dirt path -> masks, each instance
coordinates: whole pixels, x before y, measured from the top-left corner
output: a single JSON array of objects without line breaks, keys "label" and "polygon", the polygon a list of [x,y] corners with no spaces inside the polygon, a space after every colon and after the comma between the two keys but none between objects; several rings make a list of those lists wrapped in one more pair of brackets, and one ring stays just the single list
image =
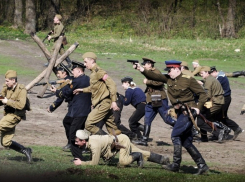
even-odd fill
[{"label": "dirt path", "polygon": [[[65,137],[64,128],[62,122],[64,116],[67,111],[66,105],[64,102],[54,113],[47,113],[46,108],[57,98],[53,95],[48,90],[42,99],[36,97],[39,87],[34,87],[28,95],[31,101],[32,111],[27,113],[27,120],[22,122],[17,126],[14,140],[18,141],[26,145],[33,145],[64,146],[67,142]],[[245,133],[242,133],[235,142],[231,139],[221,144],[213,142],[203,143],[194,143],[200,151],[207,162],[211,164],[211,169],[228,172],[245,173]],[[2,56],[7,56],[12,58],[18,60],[20,65],[28,66],[31,69],[35,70],[39,73],[44,69],[43,65],[46,61],[45,58],[39,48],[33,43],[18,41],[4,41],[0,40],[0,52]],[[157,116],[152,125],[152,130],[150,136],[152,139],[148,147],[141,147],[139,148],[150,150],[155,152],[169,155],[172,160],[172,156],[173,148],[170,136],[172,130],[169,126],[165,124],[159,116]],[[245,129],[245,115],[240,115],[240,110],[245,100],[244,89],[240,89],[232,88],[232,101],[229,112],[230,118],[236,121],[241,127]],[[134,109],[130,106],[124,107],[122,114],[122,123],[126,126],[128,126],[128,119]],[[120,80],[121,75],[118,75],[118,72],[111,70],[107,70],[117,84],[118,89],[120,93],[125,93],[122,90]],[[33,78],[22,77],[19,74],[19,82],[21,83],[28,84]],[[183,161],[187,160],[192,161],[184,148],[183,151]],[[0,73],[0,83],[4,82],[4,73]],[[77,58],[81,55],[75,53],[71,55]],[[2,107],[0,110],[0,117],[2,117]],[[0,145],[0,150],[4,148]],[[230,136],[232,139],[233,131]],[[140,123],[144,123],[142,119]]]}]

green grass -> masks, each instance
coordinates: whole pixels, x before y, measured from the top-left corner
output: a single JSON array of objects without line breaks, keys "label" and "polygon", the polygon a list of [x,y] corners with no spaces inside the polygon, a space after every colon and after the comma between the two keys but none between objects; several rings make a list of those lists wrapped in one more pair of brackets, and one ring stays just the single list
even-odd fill
[{"label": "green grass", "polygon": [[[136,163],[132,163],[130,167],[122,168],[117,167],[118,158],[113,159],[111,163],[106,166],[102,159],[98,166],[76,166],[70,161],[72,158],[70,152],[64,152],[58,147],[36,146],[31,146],[33,150],[33,164],[26,164],[24,155],[23,155],[12,150],[0,150],[0,178],[4,180],[6,176],[10,180],[16,177],[17,178],[23,177],[27,180],[31,179],[37,181],[41,179],[44,181],[94,181],[144,181],[191,181],[196,180],[201,182],[208,181],[242,181],[245,177],[245,175],[233,174],[212,170],[207,175],[201,176],[192,175],[197,171],[191,166],[194,163],[186,162],[182,162],[180,173],[174,173],[163,170],[160,165],[148,162],[145,163],[145,167],[142,169],[138,169]],[[84,156],[88,159],[89,153]]]}]

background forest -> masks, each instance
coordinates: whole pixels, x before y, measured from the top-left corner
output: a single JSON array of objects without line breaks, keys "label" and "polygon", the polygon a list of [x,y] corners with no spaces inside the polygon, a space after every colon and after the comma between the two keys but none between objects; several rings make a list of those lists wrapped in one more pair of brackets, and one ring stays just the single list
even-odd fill
[{"label": "background forest", "polygon": [[245,38],[244,26],[245,8],[245,1],[241,0],[0,0],[0,29],[6,27],[11,27],[11,29],[16,29],[27,34],[34,32],[50,30],[53,24],[53,18],[56,13],[60,13],[63,17],[63,21],[68,31],[75,32],[82,28],[87,31],[94,30],[99,30],[101,33],[106,32],[118,34],[120,37],[129,36],[142,36],[155,37],[167,39],[175,38],[194,39],[202,39],[209,38],[213,39],[228,38]]}]

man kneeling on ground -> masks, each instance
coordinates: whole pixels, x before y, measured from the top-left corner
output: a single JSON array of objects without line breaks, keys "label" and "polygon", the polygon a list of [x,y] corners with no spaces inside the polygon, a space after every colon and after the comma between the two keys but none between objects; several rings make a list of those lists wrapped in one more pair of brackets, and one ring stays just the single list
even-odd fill
[{"label": "man kneeling on ground", "polygon": [[75,158],[74,163],[76,165],[97,165],[99,162],[101,156],[105,160],[103,161],[108,161],[115,156],[118,151],[119,155],[119,166],[125,166],[137,161],[137,166],[143,168],[143,160],[148,161],[160,164],[165,165],[169,164],[169,158],[155,153],[139,149],[134,145],[130,141],[127,135],[121,134],[113,136],[114,135],[92,135],[86,130],[77,130],[76,135],[75,144],[80,147],[86,147],[86,149],[90,150],[92,157],[90,161],[82,161],[78,158]]}]

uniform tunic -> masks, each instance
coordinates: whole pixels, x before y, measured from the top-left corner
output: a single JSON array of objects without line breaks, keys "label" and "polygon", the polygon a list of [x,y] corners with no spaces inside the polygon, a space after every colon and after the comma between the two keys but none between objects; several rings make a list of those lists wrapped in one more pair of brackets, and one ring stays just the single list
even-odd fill
[{"label": "uniform tunic", "polygon": [[[144,70],[143,74],[150,77],[152,80],[161,81],[165,83],[167,83],[167,91],[170,101],[173,105],[177,104],[180,101],[185,103],[190,107],[196,107],[201,110],[203,106],[207,99],[207,98],[206,94],[204,90],[198,83],[195,79],[189,76],[181,74],[174,79],[171,79],[168,75],[158,74],[153,73],[147,70]],[[178,110],[176,110],[178,117],[172,131],[171,138],[174,145],[182,145],[186,148],[188,148],[192,146],[192,139],[193,141],[191,129],[193,125],[191,121],[188,117],[188,115],[184,115]],[[193,93],[194,93],[199,96],[199,101],[198,105],[195,103]]]},{"label": "uniform tunic", "polygon": [[199,66],[195,68],[193,72],[192,71],[193,76],[199,76],[199,73],[202,67],[203,66]]},{"label": "uniform tunic", "polygon": [[114,118],[112,110],[110,109],[111,105],[112,102],[116,102],[117,98],[117,94],[116,96],[117,91],[115,83],[107,74],[107,73],[98,66],[95,64],[91,70],[90,81],[90,86],[85,88],[83,86],[83,92],[86,93],[91,93],[92,104],[94,108],[89,115],[85,124],[85,129],[89,131],[93,134],[97,133],[100,129],[94,125],[104,119],[106,120],[106,127],[110,134],[112,131],[112,129],[117,130],[116,124],[114,122]]},{"label": "uniform tunic", "polygon": [[[109,135],[90,135],[88,141],[86,145],[86,148],[90,150],[92,154],[92,160],[88,161],[83,161],[82,165],[97,165],[99,162],[100,158],[103,158],[104,160],[108,160],[112,157],[113,157],[116,151],[111,149],[111,144],[113,143],[114,137],[115,136]],[[129,154],[132,152],[141,152],[144,158],[144,160],[149,160],[147,159],[151,156],[149,151],[145,151],[138,148],[130,142],[129,138],[125,135],[123,134],[119,134],[121,135],[117,135],[119,144],[125,147],[126,148],[121,148],[119,152],[119,164],[123,165],[127,165],[131,163],[132,163],[132,156]]]},{"label": "uniform tunic", "polygon": [[[16,83],[18,84],[12,89],[8,89],[6,84],[5,86],[5,83],[1,92],[1,95],[7,98],[8,100],[5,106],[4,111],[4,115],[0,122],[1,140],[1,144],[5,147],[6,147],[10,146],[12,142],[12,138],[14,137],[15,129],[16,125],[21,121],[21,118],[25,118],[25,114],[26,112],[25,108],[27,97],[27,92],[24,85]],[[0,102],[0,105],[2,105],[2,102]]]}]

